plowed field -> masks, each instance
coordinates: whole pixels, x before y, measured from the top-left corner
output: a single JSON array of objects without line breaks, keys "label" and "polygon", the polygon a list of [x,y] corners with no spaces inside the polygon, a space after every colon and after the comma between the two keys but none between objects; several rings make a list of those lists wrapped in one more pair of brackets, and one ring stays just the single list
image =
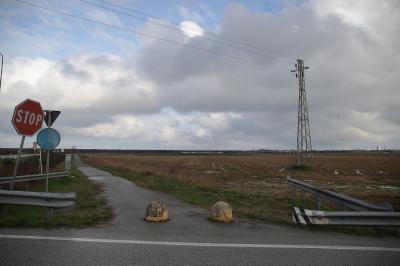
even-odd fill
[{"label": "plowed field", "polygon": [[[255,217],[276,220],[289,220],[291,196],[290,189],[285,178],[289,176],[303,180],[312,184],[372,202],[390,202],[396,210],[400,210],[400,156],[391,154],[371,155],[313,155],[313,162],[311,170],[293,170],[294,155],[249,155],[231,156],[217,155],[213,156],[203,155],[196,156],[188,155],[177,156],[167,155],[104,155],[97,154],[83,156],[84,161],[95,166],[125,172],[143,173],[147,175],[155,175],[161,178],[173,179],[181,181],[194,186],[216,189],[222,191],[233,191],[247,196],[254,195],[254,204],[252,200],[236,205],[240,212],[251,216],[256,213]],[[344,209],[325,201],[322,205],[329,209]],[[313,207],[313,196],[307,195],[309,207]],[[276,205],[275,210],[270,210]]]}]

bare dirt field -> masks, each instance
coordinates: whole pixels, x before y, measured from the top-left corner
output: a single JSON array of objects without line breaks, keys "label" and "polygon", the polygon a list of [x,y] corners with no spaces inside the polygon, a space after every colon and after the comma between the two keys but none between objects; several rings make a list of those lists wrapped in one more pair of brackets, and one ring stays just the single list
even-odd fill
[{"label": "bare dirt field", "polygon": [[[184,155],[180,156],[172,155],[98,155],[84,155],[83,160],[92,165],[124,172],[133,172],[159,176],[165,178],[178,180],[190,185],[226,191],[232,191],[246,195],[254,195],[252,202],[243,200],[243,204],[238,203],[239,212],[252,216],[257,213],[254,217],[289,221],[290,199],[290,188],[287,184],[285,177],[289,176],[303,180],[312,184],[372,202],[390,202],[396,210],[400,210],[400,155],[386,154],[364,155],[360,154],[330,155],[314,155],[311,170],[292,170],[295,159],[293,155],[278,155],[274,154],[262,155],[241,155],[237,156],[213,155]],[[327,209],[341,209],[327,202],[322,202]],[[281,206],[283,210],[270,210],[273,205]],[[309,194],[307,198],[311,201],[313,197]],[[255,204],[262,205],[259,209]],[[259,196],[259,200],[253,200]],[[269,202],[264,204],[264,200]]]}]

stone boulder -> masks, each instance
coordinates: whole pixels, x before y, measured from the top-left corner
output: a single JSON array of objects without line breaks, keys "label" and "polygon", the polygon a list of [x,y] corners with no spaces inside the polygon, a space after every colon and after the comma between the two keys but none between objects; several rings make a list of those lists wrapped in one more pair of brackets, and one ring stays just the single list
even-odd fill
[{"label": "stone boulder", "polygon": [[151,222],[163,222],[168,220],[168,211],[165,205],[160,201],[153,201],[147,206],[146,211],[146,215],[145,220]]},{"label": "stone boulder", "polygon": [[231,206],[227,203],[222,201],[218,201],[220,202],[215,203],[212,207],[211,213],[210,220],[214,221],[223,222],[229,223],[233,221],[233,217],[232,210]]}]

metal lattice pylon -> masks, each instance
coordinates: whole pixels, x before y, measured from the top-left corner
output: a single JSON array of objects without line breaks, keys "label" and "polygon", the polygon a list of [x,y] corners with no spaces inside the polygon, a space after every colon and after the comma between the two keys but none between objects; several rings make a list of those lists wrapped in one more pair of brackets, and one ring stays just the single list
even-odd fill
[{"label": "metal lattice pylon", "polygon": [[312,150],[311,137],[309,121],[309,117],[307,103],[305,87],[304,70],[309,68],[304,66],[304,61],[300,59],[297,59],[296,68],[295,70],[292,70],[292,72],[296,72],[296,76],[299,82],[299,89],[298,112],[297,140],[297,152],[296,165],[311,165],[311,160]]}]

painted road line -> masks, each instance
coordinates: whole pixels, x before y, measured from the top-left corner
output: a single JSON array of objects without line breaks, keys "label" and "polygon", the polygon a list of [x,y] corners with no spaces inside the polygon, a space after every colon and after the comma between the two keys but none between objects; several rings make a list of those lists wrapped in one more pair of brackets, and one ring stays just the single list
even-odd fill
[{"label": "painted road line", "polygon": [[296,245],[274,244],[251,244],[229,243],[212,243],[190,242],[181,242],[159,241],[130,240],[108,239],[81,238],[63,237],[45,236],[23,235],[0,235],[0,239],[14,239],[37,240],[62,241],[82,242],[103,243],[129,244],[144,245],[176,246],[201,247],[212,247],[235,248],[249,248],[294,249],[309,249],[332,250],[366,251],[400,252],[400,248],[390,247],[375,247],[353,246],[340,246],[318,245]]}]

